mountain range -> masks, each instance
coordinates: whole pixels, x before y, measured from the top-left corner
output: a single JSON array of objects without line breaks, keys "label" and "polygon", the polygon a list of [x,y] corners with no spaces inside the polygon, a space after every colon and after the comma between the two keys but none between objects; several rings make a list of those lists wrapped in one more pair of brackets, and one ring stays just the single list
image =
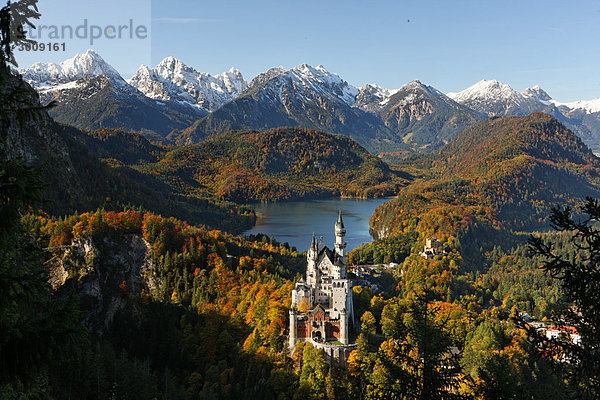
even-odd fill
[{"label": "mountain range", "polygon": [[139,68],[133,77],[128,80],[129,84],[151,98],[163,102],[174,101],[196,107],[205,112],[209,112],[238,97],[248,84],[237,69],[232,68],[227,72],[213,76],[209,74],[199,72],[173,57],[167,57],[154,68],[150,68],[144,65]]},{"label": "mountain range", "polygon": [[157,141],[163,140],[164,136],[173,130],[184,128],[208,112],[192,105],[174,100],[160,101],[152,99],[125,81],[116,70],[106,63],[93,49],[58,64],[35,63],[30,68],[21,71],[24,80],[38,91],[42,103],[56,102],[56,106],[50,110],[50,116],[57,121],[85,129],[117,128],[121,127],[140,132]]},{"label": "mountain range", "polygon": [[137,131],[156,141],[177,144],[193,144],[217,134],[232,130],[264,130],[286,126],[320,130],[349,136],[373,153],[429,152],[440,148],[465,129],[489,117],[527,115],[533,112],[542,111],[552,115],[577,134],[594,150],[600,149],[600,99],[563,103],[553,100],[539,85],[518,92],[506,84],[493,80],[482,80],[461,92],[445,94],[415,79],[398,89],[387,89],[375,84],[366,84],[358,89],[322,66],[315,67],[305,64],[289,69],[277,67],[261,73],[248,83],[237,69],[214,75],[200,72],[172,57],[167,57],[153,68],[142,65],[130,79],[126,80],[95,51],[89,50],[59,64],[36,64],[20,71],[26,81],[38,90],[43,102],[56,101],[57,105],[49,112],[55,120],[84,129],[115,128]]}]

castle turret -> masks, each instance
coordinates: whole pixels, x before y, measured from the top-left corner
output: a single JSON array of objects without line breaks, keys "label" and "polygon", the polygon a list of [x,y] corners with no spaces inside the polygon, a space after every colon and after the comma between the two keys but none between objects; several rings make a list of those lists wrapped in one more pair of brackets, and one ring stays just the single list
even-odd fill
[{"label": "castle turret", "polygon": [[289,348],[292,352],[295,346],[297,337],[296,328],[296,322],[297,314],[296,310],[293,306],[289,311],[290,324],[289,325]]},{"label": "castle turret", "polygon": [[348,329],[347,312],[345,308],[341,310],[340,315],[340,334],[339,339],[341,343],[345,345],[348,344]]},{"label": "castle turret", "polygon": [[335,225],[335,250],[336,254],[341,260],[345,267],[345,252],[346,244],[344,239],[346,232],[343,222],[341,210],[339,212],[338,219]]},{"label": "castle turret", "polygon": [[313,288],[316,284],[318,279],[317,275],[318,273],[317,263],[318,257],[318,245],[313,232],[313,234],[311,245],[307,253],[307,268],[306,272],[307,278],[307,285]]}]

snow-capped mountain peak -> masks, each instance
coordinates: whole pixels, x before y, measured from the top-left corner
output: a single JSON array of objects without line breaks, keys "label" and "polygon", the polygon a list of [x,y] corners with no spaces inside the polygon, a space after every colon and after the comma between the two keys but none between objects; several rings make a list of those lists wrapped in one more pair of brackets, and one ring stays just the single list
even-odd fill
[{"label": "snow-capped mountain peak", "polygon": [[414,79],[397,90],[395,92],[404,91],[425,91],[438,97],[445,96],[445,95],[436,89],[431,86],[425,85],[419,79]]},{"label": "snow-capped mountain peak", "polygon": [[392,95],[400,89],[388,89],[383,87],[378,84],[374,83],[369,83],[362,86],[361,86],[360,90],[364,90],[367,91],[367,90],[376,95],[379,97],[388,97]]},{"label": "snow-capped mountain peak", "polygon": [[460,92],[452,93],[446,95],[459,103],[490,116],[517,115],[526,115],[535,111],[541,111],[547,105],[539,101],[536,97],[523,94],[515,90],[508,85],[496,80],[488,80],[484,79]]},{"label": "snow-capped mountain peak", "polygon": [[524,96],[533,98],[543,103],[548,105],[551,103],[552,99],[539,85],[535,85],[535,86],[525,89],[522,93]]},{"label": "snow-capped mountain peak", "polygon": [[570,102],[560,102],[555,100],[537,84],[518,93],[508,85],[495,80],[488,80],[484,79],[460,92],[446,94],[451,98],[460,103],[490,116],[519,115],[526,115],[532,112],[539,111],[553,112],[546,107],[556,106],[562,114],[578,111],[588,114],[600,112],[600,98]]},{"label": "snow-capped mountain peak", "polygon": [[186,72],[197,72],[186,65],[180,60],[171,56],[169,56],[160,61],[154,69],[159,75],[165,78],[174,76],[178,74],[182,74]]},{"label": "snow-capped mountain peak", "polygon": [[423,101],[430,102],[437,102],[433,99],[439,99],[446,103],[448,102],[455,103],[441,92],[435,88],[431,86],[423,84],[420,80],[414,79],[396,90],[395,90],[393,94],[382,102],[381,103],[382,106],[390,105],[397,106],[404,106]]},{"label": "snow-capped mountain peak", "polygon": [[145,66],[141,66],[136,73],[128,82],[150,98],[163,101],[176,101],[210,111],[215,109],[239,96],[246,87],[247,83],[237,68],[232,68],[228,71],[214,76],[196,70],[176,58],[170,56],[165,58],[154,68],[149,68]]},{"label": "snow-capped mountain peak", "polygon": [[114,75],[121,77],[116,70],[102,59],[100,55],[90,48],[89,50],[82,54],[78,54],[74,57],[65,61],[60,64],[64,73],[70,76],[74,77],[85,76],[83,77],[103,75],[107,76]]},{"label": "snow-capped mountain peak", "polygon": [[422,86],[422,84],[419,79],[413,79],[405,85],[403,86],[411,86],[413,87]]},{"label": "snow-capped mountain peak", "polygon": [[360,87],[353,106],[368,112],[376,112],[379,108],[387,103],[392,95],[396,93],[399,89],[388,89],[374,83],[369,83]]},{"label": "snow-capped mountain peak", "polygon": [[[281,98],[283,87],[293,91],[306,98],[312,98],[314,94],[331,96],[346,103],[348,105],[353,105],[359,90],[353,86],[350,85],[337,74],[329,72],[324,66],[320,65],[314,67],[308,64],[304,63],[290,69],[286,69],[282,67],[275,67],[263,72],[256,76],[248,86],[248,92],[257,91],[263,93],[261,96],[275,96]],[[268,89],[266,92],[262,89]],[[268,91],[270,94],[266,95]]]},{"label": "snow-capped mountain peak", "polygon": [[221,79],[223,83],[228,91],[232,93],[235,93],[235,97],[239,96],[243,90],[247,87],[247,83],[244,79],[240,71],[236,68],[232,67],[226,72],[216,75],[215,78]]},{"label": "snow-capped mountain peak", "polygon": [[324,66],[320,65],[313,67],[308,64],[302,64],[287,71],[285,74],[306,88],[312,89],[319,93],[324,93],[329,92],[333,94],[349,105],[353,104],[359,91],[356,87],[350,85],[337,74],[329,72]]},{"label": "snow-capped mountain peak", "polygon": [[101,75],[105,76],[114,83],[121,85],[125,84],[124,80],[116,70],[111,66],[95,51],[90,49],[81,54],[77,54],[73,57],[64,61],[59,64],[51,63],[35,63],[30,67],[20,71],[26,81],[38,89],[49,89],[64,84],[74,82],[80,79],[91,79]]},{"label": "snow-capped mountain peak", "polygon": [[464,90],[460,92],[453,92],[447,93],[448,96],[459,103],[475,99],[508,99],[515,96],[516,91],[508,85],[495,80],[489,80],[483,79]]}]

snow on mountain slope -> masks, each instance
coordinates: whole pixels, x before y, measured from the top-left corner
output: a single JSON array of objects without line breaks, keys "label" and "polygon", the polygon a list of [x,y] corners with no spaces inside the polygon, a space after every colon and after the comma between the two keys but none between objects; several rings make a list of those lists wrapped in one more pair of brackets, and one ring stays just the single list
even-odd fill
[{"label": "snow on mountain slope", "polygon": [[523,95],[534,98],[546,105],[553,105],[564,110],[567,109],[570,111],[580,110],[589,114],[600,112],[600,97],[589,100],[581,100],[570,102],[560,102],[553,99],[538,85],[525,89],[522,93]]},{"label": "snow on mountain slope", "polygon": [[157,140],[163,140],[166,135],[173,130],[187,126],[195,120],[204,116],[207,112],[196,107],[176,102],[160,102],[148,97],[125,81],[116,70],[99,56],[93,49],[57,64],[53,63],[37,63],[26,69],[20,71],[24,79],[36,89],[43,104],[56,101],[56,105],[49,112],[56,121],[85,129],[112,128],[141,131]]},{"label": "snow on mountain slope", "polygon": [[[397,98],[396,103],[404,105],[412,103],[417,97],[423,93],[426,93],[433,96],[443,100],[447,102],[450,101],[448,96],[431,86],[426,85],[422,83],[418,80],[413,80],[408,83],[404,85],[400,88],[394,91],[392,95],[392,99],[388,99],[383,104],[390,102],[393,98]],[[403,95],[395,95],[399,93]]]},{"label": "snow on mountain slope", "polygon": [[288,71],[288,75],[295,79],[306,87],[311,88],[318,92],[329,92],[333,94],[349,105],[353,104],[359,91],[356,87],[350,85],[335,73],[330,73],[321,65],[314,67],[307,64],[302,64]]},{"label": "snow on mountain slope", "polygon": [[536,111],[540,111],[544,108],[544,104],[539,101],[534,97],[525,95],[513,89],[508,85],[495,80],[486,80],[484,79],[460,92],[446,94],[451,98],[457,102],[475,110],[486,114],[490,116],[527,115]]},{"label": "snow on mountain slope", "polygon": [[314,67],[307,64],[302,64],[288,70],[282,67],[272,68],[254,78],[248,87],[247,91],[251,93],[268,86],[277,92],[280,98],[279,100],[283,100],[283,86],[284,82],[289,83],[294,90],[298,93],[308,97],[313,97],[314,94],[325,95],[335,97],[350,106],[355,103],[356,96],[360,91],[355,87],[350,85],[338,75],[330,72],[321,65]]},{"label": "snow on mountain slope", "polygon": [[72,84],[81,79],[91,79],[101,75],[105,76],[115,84],[121,86],[126,86],[127,84],[116,70],[102,59],[100,55],[91,49],[82,54],[77,54],[73,57],[64,61],[59,64],[51,63],[36,63],[26,69],[20,71],[26,81],[39,91],[45,91],[52,90],[57,88],[62,89],[66,88],[64,85]]},{"label": "snow on mountain slope", "polygon": [[521,93],[526,97],[528,97],[533,98],[542,103],[546,105],[550,105],[552,100],[552,99],[539,85],[535,85],[535,86],[526,89],[522,92]]},{"label": "snow on mountain slope", "polygon": [[353,106],[361,109],[365,111],[373,112],[377,111],[380,107],[385,105],[389,100],[390,97],[401,89],[386,89],[377,84],[371,83],[373,84],[366,84],[359,88],[359,93],[357,94],[355,102]]},{"label": "snow on mountain slope", "polygon": [[207,111],[211,111],[238,97],[248,84],[237,69],[233,68],[226,72],[213,76],[207,73],[202,73],[188,66],[181,61],[173,57],[166,57],[154,69],[142,65],[135,74],[128,82],[147,96],[156,100],[167,101],[171,100],[194,105]]},{"label": "snow on mountain slope", "polygon": [[510,86],[494,80],[482,80],[460,92],[446,94],[451,98],[458,102],[476,110],[487,114],[491,116],[496,115],[526,115],[535,111],[541,111],[547,106],[555,106],[565,112],[570,112],[578,110],[588,113],[595,113],[600,112],[600,98],[589,100],[582,100],[571,102],[560,102],[555,100],[538,85],[526,89],[520,93],[510,87]]},{"label": "snow on mountain slope", "polygon": [[553,100],[552,99],[552,103],[560,109],[562,107],[567,107],[570,111],[577,110],[581,110],[588,114],[595,113],[600,113],[600,97],[592,100],[581,100],[573,102],[564,103]]},{"label": "snow on mountain slope", "polygon": [[472,110],[456,102],[435,88],[424,84],[418,80],[414,80],[400,87],[394,94],[384,101],[379,113],[386,126],[401,135],[403,142],[420,149],[428,149],[437,148],[447,143],[465,128],[483,119],[483,115]]},{"label": "snow on mountain slope", "polygon": [[509,86],[495,80],[490,80],[482,79],[482,80],[467,88],[459,92],[454,92],[446,93],[449,97],[458,102],[464,102],[477,99],[494,100],[502,98],[509,98],[514,96],[515,91]]}]

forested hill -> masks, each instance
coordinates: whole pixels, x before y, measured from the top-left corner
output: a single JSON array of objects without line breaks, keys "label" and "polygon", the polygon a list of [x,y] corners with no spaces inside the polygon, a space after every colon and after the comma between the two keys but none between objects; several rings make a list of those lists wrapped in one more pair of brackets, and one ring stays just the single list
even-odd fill
[{"label": "forested hill", "polygon": [[153,162],[157,161],[167,152],[167,148],[152,142],[139,133],[114,129],[102,129],[90,131],[83,131],[68,125],[61,125],[62,131],[77,142],[83,145],[93,154],[98,158],[128,165],[134,165],[142,163]]},{"label": "forested hill", "polygon": [[525,117],[492,118],[464,131],[437,154],[420,159],[412,165],[423,169],[425,178],[414,182],[401,190],[398,198],[378,208],[371,220],[372,227],[379,235],[389,235],[403,231],[408,225],[433,235],[443,226],[441,237],[453,236],[476,221],[485,221],[497,227],[520,230],[537,228],[548,224],[543,219],[549,212],[550,207],[559,204],[575,204],[586,196],[600,196],[600,160],[584,145],[582,141],[553,117],[542,113],[534,113]]},{"label": "forested hill", "polygon": [[[108,210],[121,210],[124,206],[135,207],[182,219],[192,223],[233,232],[243,231],[253,225],[255,218],[253,212],[248,208],[206,197],[186,195],[178,192],[152,175],[141,173],[138,167],[158,160],[168,151],[164,147],[155,145],[137,133],[115,130],[82,131],[71,126],[57,126],[56,131],[64,141],[77,178],[70,185],[77,185],[82,194],[79,198],[67,199],[63,202],[53,202],[45,208],[52,214],[70,213],[74,210],[87,210],[102,207]],[[51,197],[57,190],[50,185],[46,191]],[[52,173],[61,176],[61,171],[53,168]]]},{"label": "forested hill", "polygon": [[446,168],[447,173],[458,174],[467,178],[478,176],[482,178],[491,178],[504,168],[500,165],[518,157],[525,157],[536,160],[546,160],[555,164],[568,164],[600,166],[600,161],[583,142],[583,141],[550,115],[539,112],[523,117],[492,118],[482,122],[464,131],[440,151],[440,157]]},{"label": "forested hill", "polygon": [[290,200],[343,196],[373,197],[393,194],[403,182],[383,162],[346,136],[330,134],[318,131],[298,128],[280,128],[264,132],[252,131],[229,132],[210,139],[196,145],[179,147],[171,151],[159,162],[144,166],[141,171],[158,176],[162,181],[184,193],[204,194],[239,202]]}]

